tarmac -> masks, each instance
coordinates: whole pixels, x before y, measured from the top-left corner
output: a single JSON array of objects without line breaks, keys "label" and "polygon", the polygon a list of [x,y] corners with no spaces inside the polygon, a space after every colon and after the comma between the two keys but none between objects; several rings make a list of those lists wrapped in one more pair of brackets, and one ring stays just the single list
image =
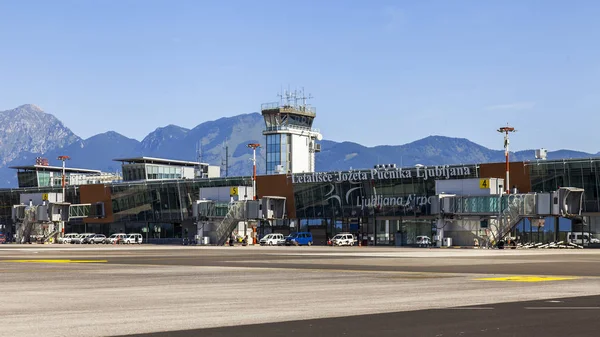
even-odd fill
[{"label": "tarmac", "polygon": [[288,336],[573,336],[598,336],[595,319],[600,318],[600,250],[505,250],[350,247],[240,247],[57,245],[0,245],[0,286],[3,291],[0,313],[0,336]]}]

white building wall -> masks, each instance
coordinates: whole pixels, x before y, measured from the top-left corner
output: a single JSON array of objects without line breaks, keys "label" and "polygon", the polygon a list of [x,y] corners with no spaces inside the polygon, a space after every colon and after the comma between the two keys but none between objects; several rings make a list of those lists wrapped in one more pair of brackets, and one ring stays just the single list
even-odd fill
[{"label": "white building wall", "polygon": [[194,167],[181,167],[181,174],[182,178],[187,179],[194,179],[195,169]]},{"label": "white building wall", "polygon": [[[494,178],[483,179],[478,178],[472,179],[460,179],[440,180],[436,180],[436,194],[451,194],[471,196],[495,195],[500,193],[499,185],[503,185],[504,179]],[[486,180],[487,187],[483,187],[481,184],[482,179]]]},{"label": "white building wall", "polygon": [[[29,205],[29,200],[31,200],[34,205],[42,205],[43,201],[52,202],[52,203],[63,202],[62,193],[24,193],[20,195],[20,204]],[[43,199],[46,198],[46,200]]]},{"label": "white building wall", "polygon": [[[227,186],[223,187],[217,187],[199,188],[200,200],[212,200],[218,202],[226,202],[244,200],[252,200],[254,196],[252,187],[249,186]],[[230,197],[231,187],[237,188],[238,194],[237,196]]]},{"label": "white building wall", "polygon": [[220,177],[220,166],[213,165],[209,165],[208,168],[208,178],[216,178]]},{"label": "white building wall", "polygon": [[292,149],[291,147],[291,173],[295,173],[314,172],[314,165],[311,169],[310,161],[314,162],[314,153],[309,153],[309,144],[310,140],[308,136],[305,136],[293,134],[291,136]]}]

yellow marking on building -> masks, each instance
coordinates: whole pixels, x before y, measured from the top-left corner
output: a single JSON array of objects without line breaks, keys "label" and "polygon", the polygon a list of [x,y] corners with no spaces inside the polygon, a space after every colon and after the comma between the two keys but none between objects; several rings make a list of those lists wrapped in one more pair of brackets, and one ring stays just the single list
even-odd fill
[{"label": "yellow marking on building", "polygon": [[572,280],[577,279],[577,277],[563,276],[508,276],[504,277],[482,278],[475,279],[477,280],[490,281],[496,281],[517,282],[538,282],[555,281]]},{"label": "yellow marking on building", "polygon": [[0,262],[24,263],[105,263],[108,261],[106,260],[73,260],[61,259],[63,260],[54,259],[50,260],[46,259],[32,259],[30,260],[0,260]]}]

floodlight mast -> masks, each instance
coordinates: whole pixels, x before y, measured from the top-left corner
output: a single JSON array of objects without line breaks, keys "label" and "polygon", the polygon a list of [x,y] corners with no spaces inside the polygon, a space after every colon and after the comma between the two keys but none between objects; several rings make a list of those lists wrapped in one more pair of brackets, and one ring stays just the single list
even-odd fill
[{"label": "floodlight mast", "polygon": [[253,162],[253,180],[252,178],[253,184],[253,200],[257,200],[256,187],[256,148],[260,148],[260,144],[256,143],[251,143],[247,145],[247,146],[253,150],[253,158],[251,159]]},{"label": "floodlight mast", "polygon": [[507,125],[507,126],[499,128],[497,131],[504,134],[504,147],[505,151],[506,169],[506,179],[505,184],[506,194],[510,194],[510,184],[509,161],[509,133],[516,132],[515,128]]},{"label": "floodlight mast", "polygon": [[70,157],[65,155],[62,155],[58,157],[59,158],[57,159],[62,161],[62,194],[63,202],[66,202],[65,188],[66,184],[66,173],[65,175],[66,168],[65,164],[66,160],[70,160],[71,159]]}]

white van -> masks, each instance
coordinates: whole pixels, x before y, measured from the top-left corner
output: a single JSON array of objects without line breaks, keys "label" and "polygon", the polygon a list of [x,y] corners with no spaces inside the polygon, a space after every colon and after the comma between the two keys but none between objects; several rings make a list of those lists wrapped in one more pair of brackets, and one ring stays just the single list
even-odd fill
[{"label": "white van", "polygon": [[259,242],[260,246],[267,245],[271,246],[276,245],[283,245],[285,242],[285,238],[283,234],[277,233],[270,233],[272,234],[268,234],[262,238]]},{"label": "white van", "polygon": [[77,233],[68,233],[63,237],[59,237],[57,241],[61,244],[67,244],[71,243],[72,239],[73,239],[79,236],[79,234]]},{"label": "white van", "polygon": [[349,233],[340,233],[336,235],[331,239],[331,241],[333,246],[341,246],[345,245],[349,246],[353,246],[357,241],[353,234]]},{"label": "white van", "polygon": [[143,239],[142,235],[138,233],[131,233],[133,234],[128,234],[126,238],[124,239],[123,243],[128,244],[141,244]]},{"label": "white van", "polygon": [[[600,243],[600,239],[596,238],[592,236],[590,239],[590,233],[574,232],[568,232],[567,235],[567,242],[580,245],[592,243]],[[585,242],[583,242],[582,238],[583,238]]]},{"label": "white van", "polygon": [[111,235],[102,242],[105,244],[113,244],[118,243],[116,244],[123,243],[127,236],[127,234],[121,233],[116,233]]}]

